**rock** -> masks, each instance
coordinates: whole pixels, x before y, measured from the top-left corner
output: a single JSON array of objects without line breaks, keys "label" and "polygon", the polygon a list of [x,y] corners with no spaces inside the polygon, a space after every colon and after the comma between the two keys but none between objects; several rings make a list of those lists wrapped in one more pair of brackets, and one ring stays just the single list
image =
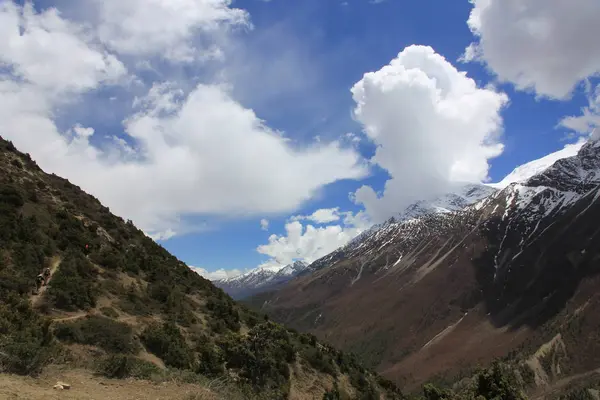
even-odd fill
[{"label": "rock", "polygon": [[67,383],[61,382],[60,381],[56,383],[53,388],[59,390],[69,390],[71,387],[71,385]]}]

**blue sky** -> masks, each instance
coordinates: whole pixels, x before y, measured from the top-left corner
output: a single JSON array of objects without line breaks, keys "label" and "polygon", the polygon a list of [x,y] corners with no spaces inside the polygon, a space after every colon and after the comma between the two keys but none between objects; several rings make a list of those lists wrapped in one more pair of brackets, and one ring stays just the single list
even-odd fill
[{"label": "blue sky", "polygon": [[[0,0],[0,65],[6,67],[0,81],[0,129],[22,149],[31,153],[45,170],[61,174],[93,194],[124,218],[131,218],[183,261],[206,271],[251,269],[263,263],[272,266],[298,257],[310,261],[349,240],[368,225],[396,211],[413,198],[435,193],[456,181],[500,180],[517,166],[560,149],[586,135],[598,124],[600,45],[593,38],[600,12],[597,0],[577,0],[577,7],[538,1],[528,2],[525,8],[495,0],[388,0],[375,4],[368,0],[290,0],[182,1],[179,8],[159,0],[103,1],[48,0],[32,2]],[[473,58],[459,61],[473,42]],[[585,118],[580,117],[583,106],[590,110]],[[566,116],[577,117],[558,127]],[[261,219],[268,220],[268,230],[261,226]]]},{"label": "blue sky", "polygon": [[[272,29],[282,29],[305,47],[304,55],[317,65],[317,71],[309,70],[306,74],[318,74],[316,86],[328,103],[315,108],[301,103],[315,100],[312,96],[293,98],[280,105],[277,97],[265,103],[253,104],[251,97],[245,104],[253,108],[273,126],[283,130],[309,136],[330,134],[336,136],[346,132],[359,132],[362,127],[350,118],[353,102],[349,93],[351,86],[360,79],[365,72],[376,70],[386,64],[404,48],[412,44],[431,45],[438,52],[453,62],[459,58],[473,38],[466,22],[472,7],[468,1],[449,2],[444,0],[406,1],[389,0],[382,3],[373,4],[366,0],[349,1],[346,7],[339,1],[308,0],[300,2],[247,0],[235,2],[236,6],[248,9],[256,29],[245,39],[252,44],[254,35],[260,36]],[[530,94],[516,91],[509,84],[501,87],[510,95],[511,104],[502,114],[504,118],[506,151],[493,162],[489,177],[498,182],[516,166],[562,148],[565,129],[556,129],[558,117],[577,113],[586,103],[585,97],[580,94],[571,102],[556,102],[537,99]],[[270,232],[263,232],[255,219],[228,222],[216,232],[169,239],[163,245],[192,265],[201,265],[211,269],[245,269],[260,264],[266,257],[254,251],[257,244],[265,243],[271,233],[282,233],[289,214],[270,218]],[[310,201],[297,211],[298,214],[311,214],[315,209],[335,207],[355,211],[361,209],[348,199],[348,194],[366,182],[345,182],[333,183],[326,188],[322,198]],[[474,63],[456,64],[483,85],[494,79],[482,65]],[[367,182],[375,187],[382,188],[387,178],[385,171],[378,170]],[[275,35],[269,38],[277,47],[284,46]],[[372,154],[372,145],[361,150],[366,157]],[[223,246],[227,249],[224,257]]]}]

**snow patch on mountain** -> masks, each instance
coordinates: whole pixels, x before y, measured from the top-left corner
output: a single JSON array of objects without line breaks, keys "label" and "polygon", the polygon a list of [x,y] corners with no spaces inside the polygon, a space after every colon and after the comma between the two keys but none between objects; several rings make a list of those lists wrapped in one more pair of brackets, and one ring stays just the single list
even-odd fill
[{"label": "snow patch on mountain", "polygon": [[235,299],[239,299],[254,294],[269,290],[290,280],[308,268],[308,263],[301,261],[297,261],[293,263],[285,266],[262,266],[235,277],[219,280],[213,282],[216,286],[221,288]]},{"label": "snow patch on mountain", "polygon": [[530,178],[542,172],[554,164],[558,160],[571,157],[576,155],[585,143],[585,140],[581,140],[576,143],[566,145],[563,149],[547,155],[539,159],[531,161],[516,168],[501,181],[497,183],[488,184],[487,186],[498,189],[503,189],[513,183],[517,183],[524,182]]}]

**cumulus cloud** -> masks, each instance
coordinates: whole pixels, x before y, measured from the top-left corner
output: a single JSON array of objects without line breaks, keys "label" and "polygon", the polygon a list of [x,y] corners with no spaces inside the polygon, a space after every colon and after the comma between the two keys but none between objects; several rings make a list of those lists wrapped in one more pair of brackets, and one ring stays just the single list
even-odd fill
[{"label": "cumulus cloud", "polygon": [[238,269],[229,270],[221,269],[214,271],[209,271],[203,268],[198,267],[190,266],[191,269],[206,279],[213,281],[236,277],[243,274],[245,272]]},{"label": "cumulus cloud", "polygon": [[257,250],[259,253],[270,256],[270,260],[262,265],[262,267],[279,267],[287,265],[296,260],[300,260],[305,262],[310,263],[328,254],[338,248],[346,244],[353,238],[361,232],[361,229],[356,227],[344,227],[340,225],[331,225],[320,227],[316,227],[310,224],[304,225],[299,221],[291,221],[285,225],[286,234],[282,235],[271,235],[267,244],[259,246]]},{"label": "cumulus cloud", "polygon": [[458,70],[430,47],[420,46],[409,46],[388,64],[378,71],[367,73],[352,89],[353,100],[357,103],[354,112],[356,120],[363,125],[365,134],[377,145],[376,153],[370,161],[386,170],[391,177],[386,183],[382,194],[367,186],[362,186],[351,196],[355,202],[364,206],[368,215],[375,223],[384,220],[411,203],[443,192],[456,183],[479,182],[486,180],[489,168],[489,160],[501,154],[503,147],[500,141],[502,126],[501,111],[508,101],[507,96],[490,88],[479,88],[474,81]]},{"label": "cumulus cloud", "polygon": [[260,223],[261,227],[262,230],[267,231],[268,231],[269,227],[269,220],[265,219],[261,219]]},{"label": "cumulus cloud", "polygon": [[[229,216],[289,212],[316,194],[323,186],[341,179],[362,178],[368,172],[355,150],[344,148],[337,142],[323,143],[304,148],[293,147],[282,133],[270,129],[255,113],[236,102],[226,87],[209,83],[199,84],[187,91],[175,82],[155,82],[146,95],[137,97],[133,103],[134,112],[123,121],[120,132],[103,132],[71,120],[65,130],[58,127],[55,118],[55,110],[78,100],[70,94],[83,94],[110,84],[115,84],[126,75],[127,67],[82,28],[66,20],[53,8],[37,13],[29,4],[23,7],[4,1],[0,9],[0,62],[11,73],[0,75],[0,132],[22,150],[31,153],[42,168],[66,177],[97,197],[119,215],[129,218],[154,237],[164,239],[196,229],[183,219],[186,215],[208,214]],[[174,29],[169,18],[151,21],[158,26],[149,29]],[[139,32],[126,30],[120,33],[134,40]],[[210,1],[199,4],[228,5],[227,1]],[[106,99],[105,107],[111,107],[111,101]],[[224,19],[217,16],[211,24]],[[131,16],[137,21],[139,14]]]},{"label": "cumulus cloud", "polygon": [[46,95],[56,95],[68,92],[76,93],[97,88],[101,83],[114,83],[126,74],[126,68],[115,56],[94,45],[87,37],[84,27],[61,18],[57,10],[51,8],[37,15],[31,3],[27,3],[22,7],[10,1],[3,1],[0,5],[0,64],[10,68],[14,78],[22,80],[22,84],[28,84],[30,88],[45,92]]},{"label": "cumulus cloud", "polygon": [[587,93],[588,91],[588,106],[582,109],[582,114],[577,116],[569,116],[562,119],[559,124],[561,126],[569,129],[578,133],[585,134],[592,132],[596,128],[600,127],[600,84],[593,90],[588,83]]},{"label": "cumulus cloud", "polygon": [[306,216],[295,216],[290,219],[297,221],[304,220],[309,220],[319,224],[324,224],[337,221],[341,218],[340,216],[339,207],[334,208],[326,209],[321,209],[317,210],[310,215]]},{"label": "cumulus cloud", "polygon": [[200,51],[192,42],[197,39],[198,34],[208,32],[213,33],[222,29],[229,29],[236,26],[250,27],[249,16],[246,11],[230,7],[232,0],[126,0],[93,0],[99,10],[98,21],[98,35],[110,48],[120,53],[145,56],[161,56],[171,61],[192,61],[201,56],[219,57],[219,50],[214,47]]},{"label": "cumulus cloud", "polygon": [[509,0],[471,0],[473,7],[468,22],[469,27],[477,37],[477,41],[469,46],[465,54],[466,60],[478,60],[485,63],[502,81],[513,82],[519,89],[532,89],[540,95],[558,99],[568,97],[575,86],[587,77],[600,74],[600,23],[600,2],[596,0],[531,0],[527,1]]}]

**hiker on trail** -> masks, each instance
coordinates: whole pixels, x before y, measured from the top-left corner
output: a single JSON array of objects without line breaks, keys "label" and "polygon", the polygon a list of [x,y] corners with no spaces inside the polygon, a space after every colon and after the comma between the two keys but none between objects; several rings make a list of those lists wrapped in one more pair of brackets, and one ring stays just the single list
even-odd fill
[{"label": "hiker on trail", "polygon": [[42,286],[45,280],[43,274],[38,274],[36,278],[36,294],[38,294],[40,289]]},{"label": "hiker on trail", "polygon": [[51,274],[51,272],[50,268],[46,267],[43,272],[44,282],[44,283],[42,284],[47,285],[49,279]]}]

